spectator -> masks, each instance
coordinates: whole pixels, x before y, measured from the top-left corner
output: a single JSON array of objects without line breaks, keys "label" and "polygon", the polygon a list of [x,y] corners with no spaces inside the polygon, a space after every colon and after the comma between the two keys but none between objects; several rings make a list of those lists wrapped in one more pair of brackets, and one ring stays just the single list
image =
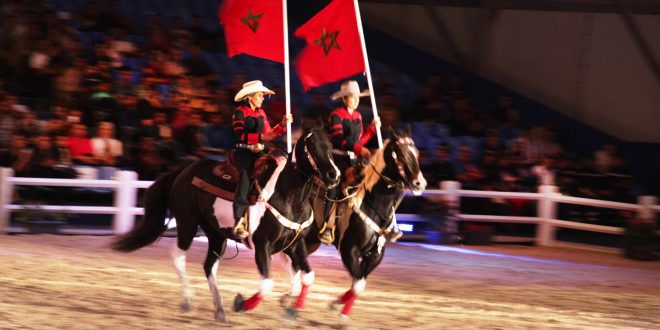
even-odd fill
[{"label": "spectator", "polygon": [[454,164],[454,170],[457,180],[461,182],[463,187],[467,189],[477,189],[480,181],[484,178],[484,174],[480,168],[475,164],[472,158],[472,148],[467,145],[462,145],[459,149],[458,159]]},{"label": "spectator", "polygon": [[11,135],[17,125],[17,120],[15,116],[15,111],[11,108],[12,101],[9,94],[3,93],[0,89],[0,149],[9,147],[11,143]]},{"label": "spectator", "polygon": [[553,159],[548,155],[542,157],[540,162],[537,165],[533,166],[531,170],[532,174],[536,176],[537,180],[537,185],[555,185],[555,171],[553,167]]},{"label": "spectator", "polygon": [[93,156],[93,151],[91,141],[87,135],[87,127],[81,123],[73,123],[70,129],[70,133],[67,142],[70,155],[75,164],[90,165],[95,164]]},{"label": "spectator", "polygon": [[202,123],[202,117],[200,113],[196,112],[191,112],[187,119],[185,124],[175,137],[181,147],[182,151],[187,155],[191,155],[195,157],[198,157],[202,155],[200,150],[201,142],[200,130]]},{"label": "spectator", "polygon": [[618,159],[617,151],[616,146],[610,143],[607,143],[602,145],[599,149],[594,152],[593,157],[594,165],[597,172],[603,174],[611,172],[617,165],[616,163]]},{"label": "spectator", "polygon": [[152,137],[145,136],[140,138],[138,146],[136,161],[134,167],[135,170],[138,174],[138,178],[141,180],[156,180],[160,175],[166,171],[167,167],[167,162],[163,158],[157,148]]},{"label": "spectator", "polygon": [[91,139],[92,150],[96,164],[108,166],[117,166],[120,162],[121,158],[123,155],[123,143],[114,137],[114,125],[110,122],[100,122],[97,129],[97,136]]},{"label": "spectator", "polygon": [[424,172],[428,174],[428,182],[430,187],[438,187],[442,181],[448,181],[456,179],[454,168],[449,159],[449,146],[445,143],[440,143],[435,148],[432,162],[429,165],[425,166]]},{"label": "spectator", "polygon": [[86,64],[83,58],[78,57],[74,59],[73,65],[69,66],[62,70],[55,80],[55,89],[58,100],[65,101],[72,101],[81,96],[82,88],[83,75],[85,71],[85,66]]},{"label": "spectator", "polygon": [[15,134],[11,138],[11,144],[8,150],[0,149],[0,167],[9,167],[13,169],[16,176],[24,176],[33,154],[33,150],[29,148],[27,139],[23,135]]},{"label": "spectator", "polygon": [[206,152],[211,153],[215,159],[222,159],[226,152],[232,149],[235,145],[233,129],[230,125],[227,124],[227,118],[219,113],[211,113],[209,116],[209,124],[203,125],[201,129],[202,141],[202,146]]}]

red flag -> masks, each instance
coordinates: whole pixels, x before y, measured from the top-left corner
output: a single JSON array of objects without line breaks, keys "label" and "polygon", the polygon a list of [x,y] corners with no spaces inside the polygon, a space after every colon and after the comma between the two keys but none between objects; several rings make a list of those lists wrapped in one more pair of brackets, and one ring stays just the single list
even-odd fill
[{"label": "red flag", "polygon": [[282,63],[284,62],[283,12],[281,0],[225,0],[219,10],[220,23],[224,26],[226,37],[228,56],[232,57],[239,54],[246,54]]},{"label": "red flag", "polygon": [[334,0],[295,32],[295,36],[306,40],[307,45],[300,53],[295,62],[295,66],[303,86],[304,90],[342,79],[365,71],[364,60],[358,28],[353,0]]}]

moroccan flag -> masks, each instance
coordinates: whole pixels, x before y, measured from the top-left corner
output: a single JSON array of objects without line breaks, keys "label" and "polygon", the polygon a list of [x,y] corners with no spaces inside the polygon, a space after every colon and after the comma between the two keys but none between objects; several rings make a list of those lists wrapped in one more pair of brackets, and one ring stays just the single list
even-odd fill
[{"label": "moroccan flag", "polygon": [[228,56],[232,57],[239,54],[246,54],[282,63],[284,62],[283,12],[282,0],[224,0],[219,10],[220,24],[224,25],[226,37]]},{"label": "moroccan flag", "polygon": [[334,0],[302,26],[296,30],[295,36],[306,40],[307,45],[300,53],[294,64],[305,90],[342,79],[365,71],[364,59],[362,51],[353,0]]}]

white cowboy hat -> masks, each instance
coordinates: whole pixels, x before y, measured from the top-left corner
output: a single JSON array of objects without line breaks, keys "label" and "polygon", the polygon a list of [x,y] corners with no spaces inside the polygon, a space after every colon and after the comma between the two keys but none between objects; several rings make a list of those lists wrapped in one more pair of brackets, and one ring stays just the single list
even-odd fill
[{"label": "white cowboy hat", "polygon": [[245,97],[258,92],[262,92],[265,94],[275,94],[275,92],[263,86],[262,82],[259,80],[253,80],[255,81],[250,81],[243,84],[243,88],[236,94],[234,98],[235,102],[239,102]]},{"label": "white cowboy hat", "polygon": [[358,81],[350,80],[342,83],[341,86],[340,91],[334,93],[331,97],[333,101],[341,98],[348,95],[356,95],[359,97],[368,96],[370,95],[368,91],[360,92],[359,86],[357,82]]}]

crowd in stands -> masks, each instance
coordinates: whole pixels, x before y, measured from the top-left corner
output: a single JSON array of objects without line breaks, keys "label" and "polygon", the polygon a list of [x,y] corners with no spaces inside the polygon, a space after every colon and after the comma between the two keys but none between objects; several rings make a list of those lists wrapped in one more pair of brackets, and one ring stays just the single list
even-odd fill
[{"label": "crowd in stands", "polygon": [[[223,51],[222,31],[206,29],[198,16],[185,26],[179,17],[146,16],[146,25],[142,26],[119,14],[116,1],[87,2],[71,12],[55,11],[41,0],[3,1],[0,12],[0,166],[13,168],[17,176],[52,177],[80,177],[85,167],[99,168],[98,176],[112,176],[102,169],[133,169],[141,180],[151,180],[184,161],[206,157],[218,159],[235,144],[230,119],[234,108],[232,97],[247,77],[239,73],[213,71],[204,53]],[[520,123],[515,97],[503,94],[492,106],[478,106],[460,75],[445,76],[430,75],[417,83],[419,92],[415,101],[401,100],[387,80],[377,75],[374,80],[382,126],[403,127],[408,124],[422,153],[422,166],[431,188],[436,188],[442,180],[459,180],[465,189],[515,191],[535,191],[538,184],[555,184],[567,195],[635,203],[636,187],[624,160],[613,145],[605,145],[591,155],[576,155],[556,142],[554,128],[547,126],[526,127]],[[329,95],[315,94],[309,106],[293,111],[298,118],[326,117],[330,112]],[[498,212],[524,214],[528,205],[514,201],[493,200],[473,207],[489,207]],[[285,111],[282,92],[265,102],[270,119],[277,123]],[[569,208],[564,215],[584,220],[588,208]],[[370,118],[368,101],[360,105],[366,119]],[[604,222],[602,216],[594,222]]]}]

